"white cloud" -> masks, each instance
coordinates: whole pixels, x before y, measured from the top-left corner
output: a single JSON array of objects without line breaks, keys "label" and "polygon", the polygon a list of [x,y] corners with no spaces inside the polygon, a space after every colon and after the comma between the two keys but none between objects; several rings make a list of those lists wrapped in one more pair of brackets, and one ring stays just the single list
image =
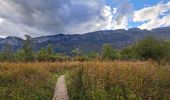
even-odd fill
[{"label": "white cloud", "polygon": [[131,4],[129,4],[128,0],[113,0],[116,1],[122,1],[118,3],[116,7],[112,8],[111,7],[106,5],[106,0],[51,0],[44,2],[44,0],[0,0],[0,36],[17,36],[21,37],[25,34],[29,34],[34,37],[38,36],[61,33],[70,33],[68,34],[74,33],[72,34],[79,33],[86,33],[86,32],[102,30],[107,29],[113,29],[128,28],[128,20],[130,12],[131,6]]},{"label": "white cloud", "polygon": [[106,4],[106,0],[71,0],[72,4],[84,4],[89,6],[93,6],[97,7],[102,6]]},{"label": "white cloud", "polygon": [[170,24],[170,18],[169,20],[170,16],[166,13],[169,13],[170,9],[170,2],[169,2],[165,4],[161,3],[158,3],[157,5],[150,7],[146,7],[140,10],[134,12],[133,21],[136,22],[144,22],[143,24],[139,26],[139,28],[144,29],[151,29],[163,26],[169,26]]},{"label": "white cloud", "polygon": [[[105,16],[106,22],[107,22],[105,28],[103,29],[127,29],[128,27],[128,15],[124,14],[126,15],[119,15],[118,9],[116,8],[112,8],[109,6],[105,6],[105,9],[103,11],[103,16]],[[119,16],[119,19],[116,18]]]},{"label": "white cloud", "polygon": [[41,31],[36,29],[37,28],[28,27],[30,26],[25,26],[21,24],[17,24],[17,25],[9,21],[5,20],[3,20],[0,24],[0,37],[13,36],[18,36],[22,38],[24,38],[22,37],[26,34],[28,34],[34,37],[37,36],[42,35],[46,35],[42,33],[45,33]]},{"label": "white cloud", "polygon": [[1,24],[4,20],[4,19],[0,17],[0,22]]},{"label": "white cloud", "polygon": [[113,22],[113,17],[116,12],[116,8],[111,9],[110,6],[104,6],[100,13],[100,16],[94,16],[90,21],[86,22],[82,23],[84,24],[80,24],[74,25],[69,27],[68,31],[72,32],[71,33],[75,32],[79,32],[83,33],[95,31],[109,29],[114,29],[113,25],[114,26],[115,26]]},{"label": "white cloud", "polygon": [[164,26],[170,26],[170,15],[168,15],[166,16],[161,19],[162,23],[164,23]]},{"label": "white cloud", "polygon": [[[52,34],[63,33],[82,33],[95,30],[91,30],[85,28],[88,27],[86,26],[91,27],[95,26],[98,21],[99,20],[103,22],[101,16],[101,10],[102,10],[104,6],[103,2],[106,0],[100,0],[100,2],[97,0],[88,0],[88,2],[85,0],[79,0],[79,3],[73,0],[52,0],[45,2],[42,0],[1,0],[0,3],[0,17],[1,17],[6,21],[0,23],[0,35],[4,35],[9,36],[14,35],[22,37],[26,33],[31,35],[32,36],[39,36]],[[99,30],[100,27],[94,27],[94,29]]]}]

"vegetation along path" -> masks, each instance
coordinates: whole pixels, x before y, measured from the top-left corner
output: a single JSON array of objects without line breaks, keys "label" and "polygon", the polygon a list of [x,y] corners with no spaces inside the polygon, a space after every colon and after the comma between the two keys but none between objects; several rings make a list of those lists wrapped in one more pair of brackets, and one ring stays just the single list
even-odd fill
[{"label": "vegetation along path", "polygon": [[55,92],[53,98],[53,100],[69,100],[69,98],[67,90],[65,83],[65,79],[63,74],[62,76],[60,76],[56,84]]}]

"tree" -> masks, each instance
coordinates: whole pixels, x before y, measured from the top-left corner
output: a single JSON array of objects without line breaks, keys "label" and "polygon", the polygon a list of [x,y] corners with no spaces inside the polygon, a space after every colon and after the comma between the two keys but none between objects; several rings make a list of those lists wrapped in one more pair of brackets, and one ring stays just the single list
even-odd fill
[{"label": "tree", "polygon": [[164,56],[162,61],[164,62],[162,63],[166,63],[165,64],[170,62],[170,41],[166,41],[165,43],[164,41],[163,48],[164,48],[163,51],[164,52],[163,56]]},{"label": "tree", "polygon": [[102,50],[102,58],[105,59],[109,60],[113,60],[117,58],[117,53],[115,49],[114,50],[110,44],[104,44]]},{"label": "tree", "polygon": [[145,60],[152,59],[158,61],[158,62],[162,59],[163,59],[165,51],[164,53],[164,47],[163,43],[164,45],[163,41],[157,40],[156,38],[152,37],[147,37],[137,43],[135,46],[135,48],[137,52],[141,57],[142,58]]},{"label": "tree", "polygon": [[151,36],[147,37],[145,37],[145,38],[139,41],[134,45],[123,49],[121,52],[121,58],[127,60],[133,60],[131,59],[136,60],[134,59],[143,60],[147,60],[151,59],[156,61],[160,64],[162,63],[166,63],[170,61],[170,42],[168,41],[164,41],[160,39],[159,40]]},{"label": "tree", "polygon": [[37,55],[38,60],[41,61],[54,61],[56,56],[54,53],[54,51],[52,45],[48,45],[48,47],[46,48],[41,48]]},{"label": "tree", "polygon": [[140,57],[138,53],[136,51],[134,47],[135,46],[129,46],[131,47],[127,47],[121,50],[120,54],[120,58],[124,60],[133,60],[140,59]]},{"label": "tree", "polygon": [[48,55],[52,55],[54,52],[53,47],[50,43],[47,48],[47,53]]},{"label": "tree", "polygon": [[10,44],[6,43],[3,50],[2,54],[3,56],[3,60],[10,62],[13,60],[14,54],[12,48],[12,46]]},{"label": "tree", "polygon": [[75,56],[81,56],[81,53],[79,48],[75,49],[71,51],[74,57]]},{"label": "tree", "polygon": [[23,45],[24,59],[26,61],[34,61],[34,57],[33,46],[33,41],[31,37],[32,36],[26,35],[25,34],[26,40],[25,40]]},{"label": "tree", "polygon": [[24,62],[25,60],[24,56],[25,56],[24,52],[21,48],[21,50],[18,50],[15,54],[15,61],[18,62]]},{"label": "tree", "polygon": [[0,61],[3,62],[4,60],[3,54],[4,53],[0,52]]},{"label": "tree", "polygon": [[47,61],[48,56],[47,51],[45,48],[41,48],[38,53],[37,55],[38,61]]},{"label": "tree", "polygon": [[88,53],[87,56],[88,59],[95,59],[99,57],[99,54],[98,53],[93,51],[93,52]]}]

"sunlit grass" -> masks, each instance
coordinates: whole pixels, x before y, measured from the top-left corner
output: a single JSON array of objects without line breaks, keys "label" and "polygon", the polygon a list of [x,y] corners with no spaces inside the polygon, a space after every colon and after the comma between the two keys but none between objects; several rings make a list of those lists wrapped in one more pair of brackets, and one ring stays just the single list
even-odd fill
[{"label": "sunlit grass", "polygon": [[78,68],[72,72],[67,74],[67,86],[69,91],[70,99],[73,100],[168,100],[170,97],[170,68],[167,66],[159,66],[153,63],[149,62],[128,62],[116,61],[114,62],[92,62],[82,63],[82,65]]},{"label": "sunlit grass", "polygon": [[79,63],[77,62],[67,62],[51,63],[47,62],[41,63],[36,62],[34,63],[1,63],[0,66],[0,100],[51,100],[52,98],[55,86],[55,84],[59,75],[64,74],[64,73],[66,70],[70,70],[75,67],[77,67]]},{"label": "sunlit grass", "polygon": [[115,61],[111,62],[107,61],[102,62],[96,61],[91,62],[54,62],[52,63],[48,62],[44,62],[38,63],[40,62],[28,63],[0,63],[0,100],[51,100],[53,95],[54,90],[56,81],[59,76],[66,73],[66,81],[69,94],[71,100],[163,100],[161,99],[168,100],[170,97],[170,66],[160,66],[151,62],[145,62],[139,61],[133,62],[119,61]]}]

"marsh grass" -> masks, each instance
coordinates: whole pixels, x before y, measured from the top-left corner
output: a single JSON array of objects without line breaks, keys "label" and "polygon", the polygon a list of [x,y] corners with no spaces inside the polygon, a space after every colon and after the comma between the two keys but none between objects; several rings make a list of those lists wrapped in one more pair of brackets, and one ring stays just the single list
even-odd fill
[{"label": "marsh grass", "polygon": [[116,61],[114,62],[90,62],[82,63],[80,67],[67,74],[66,81],[69,93],[70,99],[71,100],[169,100],[170,98],[170,70],[169,66],[159,66],[153,63],[147,62],[128,62]]},{"label": "marsh grass", "polygon": [[52,63],[48,62],[44,62],[38,63],[40,62],[28,63],[0,63],[0,100],[51,100],[52,98],[55,87],[55,84],[59,76],[66,73],[66,82],[70,98],[70,100],[168,100],[170,97],[170,66],[160,66],[151,62],[144,62],[138,61],[134,62],[116,61],[109,62],[109,61],[100,62],[98,61],[94,61],[92,62],[54,62]]},{"label": "marsh grass", "polygon": [[79,65],[78,62],[64,62],[52,63],[46,62],[42,63],[37,62],[33,63],[1,63],[0,66],[0,100],[51,100],[52,98],[55,87],[55,84],[59,75],[64,74],[66,70],[70,70],[73,68],[78,66]]}]

